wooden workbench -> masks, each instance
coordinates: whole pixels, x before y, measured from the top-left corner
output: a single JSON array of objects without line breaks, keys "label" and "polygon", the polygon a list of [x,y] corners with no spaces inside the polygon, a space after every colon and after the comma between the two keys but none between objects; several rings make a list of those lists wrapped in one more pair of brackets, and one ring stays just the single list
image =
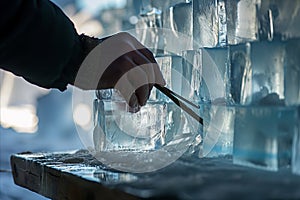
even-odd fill
[{"label": "wooden workbench", "polygon": [[269,172],[233,165],[231,158],[227,157],[221,158],[208,158],[200,159],[191,157],[189,158],[182,158],[165,168],[154,172],[142,174],[126,173],[107,168],[102,164],[91,156],[88,151],[82,150],[75,152],[51,153],[32,153],[28,152],[11,156],[11,164],[15,183],[30,190],[52,199],[68,199],[72,200],[81,199],[178,199],[275,199],[300,199],[300,177],[290,173],[290,169],[286,168],[278,172]]}]

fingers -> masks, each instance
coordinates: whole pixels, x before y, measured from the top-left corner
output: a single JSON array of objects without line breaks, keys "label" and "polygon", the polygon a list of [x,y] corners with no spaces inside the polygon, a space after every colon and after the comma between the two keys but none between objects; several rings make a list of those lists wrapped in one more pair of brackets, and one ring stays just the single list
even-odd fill
[{"label": "fingers", "polygon": [[[166,85],[166,83],[161,72],[159,67],[154,57],[152,52],[148,49],[146,48],[141,49],[137,50],[144,56],[148,59],[148,61],[152,63],[152,70],[155,78],[153,82],[152,83],[158,84],[162,86]],[[139,63],[138,61],[137,63]],[[151,78],[150,80],[152,80]]]},{"label": "fingers", "polygon": [[147,75],[144,70],[143,70],[132,61],[128,57],[127,59],[127,65],[129,62],[132,68],[132,69],[125,73],[117,82],[115,86],[115,88],[119,90],[128,104],[131,108],[135,109],[146,104],[146,102],[150,94],[150,88],[148,84],[149,83]]},{"label": "fingers", "polygon": [[151,51],[145,48],[144,49],[140,49],[135,52],[134,61],[138,66],[141,66],[148,76],[149,85],[150,84],[158,84],[164,86],[166,83],[161,72],[159,67]]},{"label": "fingers", "polygon": [[105,70],[100,81],[98,85],[98,89],[111,88],[115,88],[119,90],[125,99],[128,104],[131,108],[138,108],[141,106],[145,105],[150,95],[151,90],[154,84],[164,85],[166,84],[158,65],[151,51],[145,47],[133,37],[129,34],[124,33],[120,33],[110,38],[116,38],[112,42],[117,45],[108,45],[106,51],[106,55],[110,58],[104,63],[109,63],[108,61],[112,60],[113,55],[118,56],[117,59],[114,59]]},{"label": "fingers", "polygon": [[141,106],[145,105],[147,100],[149,97],[151,91],[149,85],[148,75],[145,72],[141,67],[137,66],[126,74],[129,81],[135,90],[136,91],[134,91],[138,101],[138,104]]}]

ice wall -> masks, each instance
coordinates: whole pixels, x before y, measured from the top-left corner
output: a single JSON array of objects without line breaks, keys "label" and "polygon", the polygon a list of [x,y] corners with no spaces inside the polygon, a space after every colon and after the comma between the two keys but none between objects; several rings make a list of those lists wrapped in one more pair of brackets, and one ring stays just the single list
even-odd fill
[{"label": "ice wall", "polygon": [[[300,0],[194,0],[190,1],[182,0],[143,0],[139,22],[137,24],[135,33],[138,39],[153,51],[166,79],[168,86],[192,100],[198,102],[200,108],[197,112],[205,119],[204,124],[197,130],[201,140],[201,144],[198,148],[199,157],[210,156],[232,155],[234,163],[270,170],[278,170],[282,167],[292,166],[293,172],[300,174],[299,110],[300,98],[300,31]],[[175,78],[174,71],[178,72],[181,76],[180,81]],[[151,97],[160,98],[159,92],[155,91]],[[188,91],[182,80],[186,81],[190,87]]]}]

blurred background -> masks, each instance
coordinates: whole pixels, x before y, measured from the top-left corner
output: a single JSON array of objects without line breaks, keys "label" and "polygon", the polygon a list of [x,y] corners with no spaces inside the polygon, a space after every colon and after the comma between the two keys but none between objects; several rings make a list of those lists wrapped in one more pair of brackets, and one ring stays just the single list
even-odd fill
[{"label": "blurred background", "polygon": [[[64,93],[57,90],[48,90],[37,87],[28,83],[21,78],[17,77],[10,73],[0,70],[0,200],[13,199],[32,200],[45,198],[18,186],[14,185],[10,167],[10,154],[28,151],[37,152],[58,151],[71,150],[83,148],[76,131],[75,123],[82,128],[87,124],[91,123],[90,119],[79,118],[81,117],[75,113],[86,112],[93,112],[86,106],[81,104],[74,107],[74,114],[72,108],[72,87],[69,87]],[[102,37],[123,30],[128,30],[134,28],[138,20],[138,14],[140,10],[141,0],[53,0],[54,3],[58,5],[73,22],[78,32],[97,37]]]}]

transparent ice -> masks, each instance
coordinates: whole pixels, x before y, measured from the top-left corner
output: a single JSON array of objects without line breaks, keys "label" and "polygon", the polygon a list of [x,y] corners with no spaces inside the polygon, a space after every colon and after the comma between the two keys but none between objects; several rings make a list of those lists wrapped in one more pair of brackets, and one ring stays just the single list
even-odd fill
[{"label": "transparent ice", "polygon": [[228,105],[224,101],[219,103],[215,102],[211,104],[201,104],[201,110],[200,114],[204,117],[203,134],[203,143],[202,150],[199,156],[202,157],[215,157],[228,155],[232,155],[233,147],[234,122],[235,118],[235,108]]},{"label": "transparent ice", "polygon": [[[229,81],[228,77],[229,71],[228,58],[229,48],[201,48],[203,49],[195,50],[183,51],[183,76],[190,82],[193,94],[191,94],[200,105],[199,115],[205,120],[203,126],[199,127],[199,131],[203,140],[199,155],[201,157],[208,156],[215,157],[213,156],[232,155],[233,135],[234,109],[226,106],[233,104],[233,101],[230,96],[229,87],[227,87]],[[189,97],[189,94],[184,95]]]},{"label": "transparent ice", "polygon": [[300,40],[298,39],[292,39],[294,40],[289,40],[286,45],[285,71],[283,72],[285,73],[284,88],[285,103],[288,105],[299,105],[300,103],[300,58],[299,54],[300,44]]},{"label": "transparent ice", "polygon": [[140,19],[139,19],[137,24],[136,25],[136,35],[138,40],[147,47],[152,50],[152,52],[156,55],[163,54],[165,44],[164,43],[164,38],[162,34],[161,35],[162,21],[162,11],[154,7],[149,6],[140,13]]},{"label": "transparent ice", "polygon": [[218,22],[217,7],[216,0],[197,0],[193,1],[193,37],[194,41],[198,43],[201,47],[213,47],[217,46],[218,42],[218,31],[219,27]]},{"label": "transparent ice", "polygon": [[266,101],[265,97],[270,94],[277,95],[281,101],[281,105],[295,105],[299,104],[300,96],[299,88],[300,88],[299,80],[300,72],[299,64],[300,62],[299,57],[295,50],[300,47],[300,43],[298,39],[287,41],[282,41],[275,39],[271,42],[267,41],[255,42],[232,46],[230,46],[230,51],[229,55],[230,63],[230,90],[231,95],[235,102],[244,105],[254,105],[261,104],[260,100]]},{"label": "transparent ice", "polygon": [[190,1],[188,0],[162,0],[164,1],[160,0],[142,0],[142,10],[144,10],[154,7],[163,11],[163,12],[173,6],[179,3],[185,3]]},{"label": "transparent ice", "polygon": [[229,81],[230,93],[232,98],[236,104],[242,104],[246,101],[245,100],[244,98],[250,95],[251,95],[251,87],[252,73],[251,69],[250,54],[251,46],[248,42],[247,44],[235,45],[229,47],[230,51],[229,58],[230,62],[229,77]]},{"label": "transparent ice", "polygon": [[267,105],[269,106],[256,106],[236,107],[236,115],[234,129],[234,136],[233,159],[234,163],[259,168],[276,171],[281,167],[291,164],[291,148],[294,135],[297,134],[299,121],[298,116],[298,110],[292,107],[274,106]]},{"label": "transparent ice", "polygon": [[234,100],[242,105],[247,105],[243,107],[237,106],[236,110],[234,134],[234,162],[236,163],[258,167],[271,170],[276,170],[291,163],[292,143],[292,139],[296,133],[297,126],[298,112],[295,106],[299,105],[299,78],[298,67],[299,59],[296,55],[295,50],[299,43],[297,39],[282,42],[279,38],[275,38],[271,41],[264,41],[247,43],[230,47],[230,72],[231,93]]},{"label": "transparent ice", "polygon": [[[163,15],[163,28],[166,30],[164,34],[165,34],[165,39],[166,49],[170,50],[175,49],[174,45],[180,45],[180,50],[188,50],[193,48],[192,43],[192,37],[193,17],[192,2],[188,2],[190,3],[179,3],[173,6],[169,7],[169,9],[165,10],[165,11]],[[184,39],[186,44],[184,45],[180,44],[181,40],[183,40],[184,37]]]},{"label": "transparent ice", "polygon": [[300,1],[288,0],[283,1],[279,0],[264,0],[261,1],[259,14],[260,18],[261,30],[265,39],[267,36],[270,40],[270,34],[274,34],[274,36],[278,36],[284,40],[290,39],[292,38],[296,38],[300,36],[300,29],[299,25],[300,11],[299,13],[300,5]]},{"label": "transparent ice", "polygon": [[[113,89],[103,90],[96,91],[97,98],[94,103],[94,115],[95,127],[93,136],[96,151],[101,152],[121,150],[128,151],[144,151],[157,150],[169,145],[179,145],[180,141],[190,141],[188,145],[192,145],[193,139],[198,136],[197,122],[189,117],[183,110],[176,105],[167,97],[155,88],[153,88],[148,101],[146,105],[142,107],[139,112],[131,113],[129,107],[118,91]],[[194,88],[199,81],[194,78],[188,80],[183,77],[183,64],[182,57],[178,56],[165,55],[156,57],[157,62],[166,81],[166,87],[181,95],[187,95],[186,98],[190,98],[191,101],[195,100],[191,87],[191,80]],[[185,71],[186,77],[192,76]]]},{"label": "transparent ice", "polygon": [[195,101],[200,101],[200,87],[202,79],[202,55],[200,50],[187,50],[182,52],[182,64],[183,70],[182,75],[185,80],[190,84],[191,89],[191,93],[189,94],[184,93],[189,90],[182,89],[183,96],[191,98]]},{"label": "transparent ice", "polygon": [[278,95],[280,99],[284,99],[284,91],[285,69],[290,67],[285,64],[286,56],[286,44],[279,41],[267,42],[269,41],[262,41],[260,42],[254,42],[230,47],[230,89],[233,99],[243,105],[254,105],[259,103],[259,101],[268,95],[274,93]]},{"label": "transparent ice", "polygon": [[258,30],[259,26],[257,18],[257,4],[261,1],[259,0],[242,0],[238,1],[226,1],[227,26],[228,38],[228,44],[237,44],[249,42],[258,40]]},{"label": "transparent ice", "polygon": [[[166,82],[166,87],[167,87],[172,90],[178,94],[182,94],[182,77],[181,75],[183,71],[182,62],[182,58],[181,56],[173,55],[165,55],[163,56],[158,56],[155,58],[157,62],[160,67],[160,69]],[[154,89],[151,94],[150,97],[151,100],[157,100],[170,101],[168,97],[167,97],[156,89]]]},{"label": "transparent ice", "polygon": [[300,106],[298,106],[298,126],[295,134],[294,135],[293,141],[292,156],[292,172],[296,174],[300,175]]},{"label": "transparent ice", "polygon": [[94,110],[96,113],[94,136],[94,142],[96,151],[130,150],[134,151],[141,150],[152,150],[158,148],[165,143],[163,138],[165,125],[166,105],[161,103],[149,104],[141,108],[139,112],[135,113],[131,113],[126,110],[128,106],[125,101],[97,100],[95,102],[95,106]]},{"label": "transparent ice", "polygon": [[202,80],[200,86],[200,95],[201,101],[206,102],[212,101],[219,98],[227,98],[229,94],[229,88],[227,88],[229,79],[228,78],[229,69],[228,62],[228,48],[201,48],[202,76]]}]

